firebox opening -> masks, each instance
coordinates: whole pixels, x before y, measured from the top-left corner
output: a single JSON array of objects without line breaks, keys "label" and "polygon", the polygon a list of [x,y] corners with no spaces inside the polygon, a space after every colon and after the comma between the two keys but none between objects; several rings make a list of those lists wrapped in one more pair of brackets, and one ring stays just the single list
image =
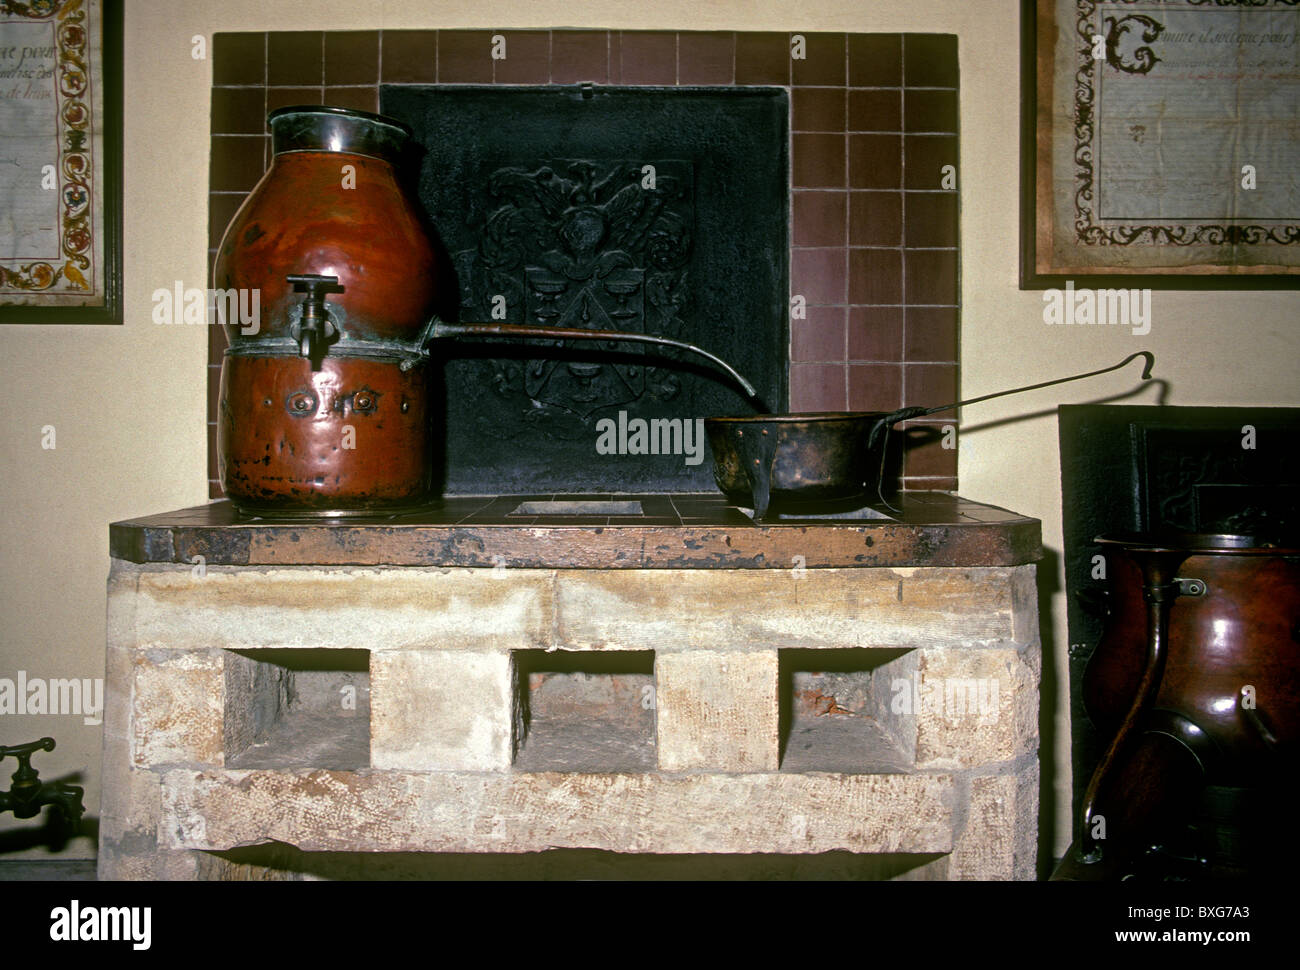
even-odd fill
[{"label": "firebox opening", "polygon": [[904,773],[914,769],[916,749],[916,718],[910,707],[897,714],[893,702],[903,684],[911,684],[917,675],[917,654],[911,649],[789,649],[779,651],[779,730],[782,770],[857,773]]},{"label": "firebox opening", "polygon": [[223,652],[225,664],[224,733],[225,765],[234,768],[260,769],[304,767],[346,770],[370,767],[370,693],[369,650],[359,649],[255,649]]},{"label": "firebox opening", "polygon": [[523,771],[596,772],[653,770],[656,766],[654,651],[622,651],[606,653],[531,650],[515,652],[517,749],[514,768]]}]

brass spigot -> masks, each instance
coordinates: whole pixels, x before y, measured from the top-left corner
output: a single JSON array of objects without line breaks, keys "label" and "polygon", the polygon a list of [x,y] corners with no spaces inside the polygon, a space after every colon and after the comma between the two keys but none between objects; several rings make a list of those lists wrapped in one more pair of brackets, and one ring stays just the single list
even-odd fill
[{"label": "brass spigot", "polygon": [[12,776],[13,783],[9,792],[0,792],[0,812],[12,811],[17,819],[34,818],[46,804],[57,807],[71,826],[77,827],[85,810],[83,802],[84,788],[60,782],[40,783],[37,770],[31,767],[30,758],[38,750],[52,751],[57,743],[52,737],[46,737],[37,741],[13,746],[0,746],[0,760],[12,755],[18,762],[19,767]]},{"label": "brass spigot", "polygon": [[319,370],[329,339],[338,332],[331,320],[324,300],[327,294],[344,292],[344,287],[339,284],[337,276],[310,274],[292,274],[285,277],[294,287],[294,292],[306,294],[302,304],[302,314],[297,326],[297,335],[300,355],[310,361],[313,370]]}]

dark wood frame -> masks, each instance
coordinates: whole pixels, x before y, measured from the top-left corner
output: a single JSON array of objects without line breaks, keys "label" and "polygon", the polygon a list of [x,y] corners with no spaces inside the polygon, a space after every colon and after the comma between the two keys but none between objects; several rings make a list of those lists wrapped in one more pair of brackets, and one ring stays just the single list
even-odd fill
[{"label": "dark wood frame", "polygon": [[0,304],[0,324],[123,324],[122,290],[123,148],[123,0],[103,0],[102,46],[103,110],[101,119],[103,160],[103,223],[102,246],[105,285],[104,304],[96,306],[27,306]]},{"label": "dark wood frame", "polygon": [[1130,274],[1126,273],[1080,272],[1069,274],[1040,274],[1037,270],[1037,132],[1038,88],[1037,0],[1021,0],[1021,108],[1020,263],[1019,288],[1023,290],[1062,288],[1071,280],[1076,286],[1184,290],[1249,290],[1300,289],[1300,274],[1217,274],[1191,273],[1173,267],[1162,273]]}]

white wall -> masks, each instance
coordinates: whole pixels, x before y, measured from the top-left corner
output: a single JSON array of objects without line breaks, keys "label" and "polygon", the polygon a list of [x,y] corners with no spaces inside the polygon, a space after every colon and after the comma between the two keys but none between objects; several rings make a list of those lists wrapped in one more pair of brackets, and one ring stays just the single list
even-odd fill
[{"label": "white wall", "polygon": [[[1174,386],[1168,403],[1188,405],[1300,405],[1294,366],[1300,351],[1300,296],[1289,293],[1156,293],[1151,334],[1141,339],[1117,328],[1048,328],[1041,320],[1041,294],[1017,290],[1018,188],[1018,0],[809,0],[802,4],[732,0],[624,0],[449,3],[435,0],[393,0],[371,4],[345,0],[126,0],[125,327],[0,327],[0,381],[5,403],[0,435],[0,676],[96,677],[102,672],[108,522],[206,502],[205,386],[206,336],[199,328],[160,328],[149,322],[150,293],[175,281],[204,285],[210,61],[191,60],[191,37],[235,30],[570,27],[957,33],[961,59],[962,392],[966,396],[1109,364],[1138,348],[1154,350],[1160,375]],[[960,471],[963,494],[1043,519],[1045,545],[1061,550],[1060,491],[1054,414],[978,432],[974,426],[1062,402],[1081,402],[1124,391],[1134,382],[1136,369],[1094,381],[984,405],[965,414]],[[0,744],[55,735],[61,746],[36,762],[45,778],[81,771],[91,814],[97,814],[100,735],[77,717],[0,718]],[[1056,724],[1057,851],[1068,841],[1069,724],[1062,712]],[[1059,593],[1053,603],[1059,712],[1066,711],[1064,611]],[[68,846],[67,857],[93,857],[94,843],[86,837]],[[57,428],[57,449],[41,450],[40,428],[49,423]],[[4,816],[0,832],[28,825]]]}]

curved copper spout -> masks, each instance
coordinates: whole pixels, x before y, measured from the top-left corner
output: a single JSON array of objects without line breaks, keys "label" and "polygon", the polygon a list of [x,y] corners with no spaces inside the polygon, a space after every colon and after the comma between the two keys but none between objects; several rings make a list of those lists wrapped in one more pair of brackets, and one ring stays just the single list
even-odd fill
[{"label": "curved copper spout", "polygon": [[658,336],[617,331],[591,329],[547,327],[500,323],[449,323],[435,318],[426,332],[427,339],[462,336],[488,336],[625,341],[673,347],[692,352],[709,360],[723,370],[742,387],[750,398],[757,398],[758,394],[754,386],[721,358],[692,344]]}]

